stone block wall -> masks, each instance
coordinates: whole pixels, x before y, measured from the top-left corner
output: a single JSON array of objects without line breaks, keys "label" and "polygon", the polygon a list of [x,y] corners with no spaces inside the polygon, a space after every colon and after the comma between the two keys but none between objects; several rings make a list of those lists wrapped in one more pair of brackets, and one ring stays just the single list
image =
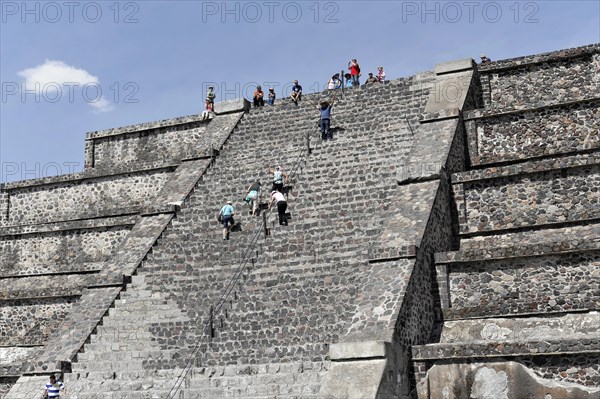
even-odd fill
[{"label": "stone block wall", "polygon": [[514,110],[544,106],[589,98],[596,98],[600,92],[599,78],[600,74],[600,54],[597,53],[598,45],[593,45],[587,47],[563,51],[563,54],[535,57],[525,57],[508,60],[479,68],[479,72],[482,76],[482,87],[487,88],[487,97],[484,91],[484,99],[486,108],[497,110]]},{"label": "stone block wall", "polygon": [[47,341],[49,337],[66,317],[77,298],[78,297],[63,297],[61,298],[26,299],[2,301],[0,309],[0,338],[3,346],[14,346],[43,345]]},{"label": "stone block wall", "polygon": [[39,233],[0,237],[0,275],[4,276],[17,275],[27,275],[47,273],[64,273],[68,271],[77,271],[96,270],[100,268],[99,263],[105,260],[129,232],[130,227],[123,226],[101,227],[102,228]]},{"label": "stone block wall", "polygon": [[[600,217],[600,165],[591,165],[528,173],[525,169],[519,174],[487,180],[468,181],[454,185],[459,210],[459,217],[462,233],[469,233],[526,227],[530,226],[589,220]],[[562,160],[563,165],[570,161]]]},{"label": "stone block wall", "polygon": [[210,146],[210,135],[205,134],[210,120],[202,121],[199,114],[188,116],[115,128],[87,133],[86,138],[86,169],[93,168],[105,170],[110,170],[116,167],[135,167],[135,165],[160,163],[173,165],[185,158],[197,156],[198,149]]},{"label": "stone block wall", "polygon": [[5,186],[5,191],[9,196],[9,212],[8,217],[1,226],[33,224],[116,215],[139,212],[142,207],[149,204],[158,193],[168,179],[172,168],[157,169],[112,176],[100,176],[96,178],[87,180],[56,178],[47,178],[36,181],[17,183],[10,183]]},{"label": "stone block wall", "polygon": [[511,161],[545,156],[564,153],[574,153],[580,151],[600,148],[600,99],[585,101],[579,101],[559,106],[529,109],[523,111],[497,115],[478,111],[471,112],[466,115],[472,164],[484,164]]},{"label": "stone block wall", "polygon": [[600,252],[590,252],[527,258],[473,262],[452,265],[448,270],[450,301],[453,317],[478,317],[527,313],[564,312],[579,310],[595,309],[600,307]]}]

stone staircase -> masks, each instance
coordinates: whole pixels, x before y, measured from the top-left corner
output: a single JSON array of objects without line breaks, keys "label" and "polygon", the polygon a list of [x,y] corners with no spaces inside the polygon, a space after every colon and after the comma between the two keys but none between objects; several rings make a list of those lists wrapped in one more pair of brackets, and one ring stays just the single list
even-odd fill
[{"label": "stone staircase", "polygon": [[[120,296],[65,377],[72,397],[91,398],[100,390],[113,397],[142,398],[165,397],[181,375],[186,375],[178,395],[191,398],[246,397],[317,398],[321,380],[328,370],[328,344],[344,331],[349,309],[358,306],[347,292],[364,289],[353,271],[367,268],[369,242],[381,231],[387,202],[393,194],[397,160],[408,152],[412,137],[406,125],[406,118],[415,123],[428,97],[428,77],[393,81],[382,87],[360,90],[338,101],[334,109],[334,127],[339,127],[333,142],[319,143],[314,110],[311,104],[318,96],[306,96],[298,107],[288,104],[251,111],[242,120],[215,161],[169,225],[125,292]],[[262,217],[251,217],[239,199],[252,181],[259,177],[268,190],[266,167],[277,164],[294,174],[288,196],[292,221],[288,227],[275,226],[276,213],[268,216],[269,237],[265,240],[260,234]],[[227,199],[233,199],[241,231],[232,232],[230,241],[223,241],[214,215]],[[223,306],[217,306],[234,277],[240,277]],[[312,132],[312,155],[305,156],[306,132]],[[240,273],[239,265],[248,248],[253,248],[246,268]],[[211,306],[216,307],[211,331],[207,331]]]},{"label": "stone staircase", "polygon": [[442,313],[432,344],[413,346],[413,362],[419,398],[600,398],[600,313],[600,177],[600,152],[598,128],[600,113],[600,47],[592,46],[538,57],[501,61],[479,68],[486,108],[465,113],[471,169],[451,176],[458,217],[459,251],[436,254],[436,268]]}]

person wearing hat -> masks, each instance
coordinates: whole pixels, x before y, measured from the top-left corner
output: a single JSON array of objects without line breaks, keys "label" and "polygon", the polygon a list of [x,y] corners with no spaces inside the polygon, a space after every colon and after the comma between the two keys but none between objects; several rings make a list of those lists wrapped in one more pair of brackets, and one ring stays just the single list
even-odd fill
[{"label": "person wearing hat", "polygon": [[276,95],[273,87],[270,87],[269,89],[267,103],[271,106],[273,106],[276,98]]},{"label": "person wearing hat", "polygon": [[383,83],[384,83],[386,74],[385,73],[382,66],[379,66],[378,69],[378,73],[377,78],[378,82]]},{"label": "person wearing hat", "polygon": [[331,110],[335,101],[335,96],[330,103],[326,100],[322,100],[320,103],[320,107],[318,108],[320,112],[320,126],[321,136],[322,140],[332,140],[332,133],[330,128]]},{"label": "person wearing hat", "polygon": [[481,64],[486,64],[491,62],[491,59],[486,56],[485,54],[481,54],[480,56],[481,60]]},{"label": "person wearing hat", "polygon": [[369,77],[367,79],[365,84],[368,85],[376,83],[378,83],[378,82],[377,78],[373,76],[373,73],[369,73],[368,75]]},{"label": "person wearing hat", "polygon": [[220,209],[221,220],[223,227],[223,240],[229,240],[229,235],[230,229],[235,223],[233,217],[235,214],[235,209],[231,200],[228,200],[226,204]]},{"label": "person wearing hat", "polygon": [[273,204],[277,204],[278,215],[279,219],[279,224],[284,226],[288,225],[286,217],[287,202],[283,194],[279,191],[273,190],[271,193],[271,202],[269,208],[272,208]]},{"label": "person wearing hat", "polygon": [[264,106],[264,93],[260,85],[259,84],[253,94],[253,103],[254,107],[263,106]]}]

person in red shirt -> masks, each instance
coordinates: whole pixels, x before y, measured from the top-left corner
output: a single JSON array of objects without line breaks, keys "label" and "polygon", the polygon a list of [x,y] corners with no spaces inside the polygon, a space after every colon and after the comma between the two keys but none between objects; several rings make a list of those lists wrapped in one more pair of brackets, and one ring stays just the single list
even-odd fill
[{"label": "person in red shirt", "polygon": [[360,85],[359,81],[360,73],[360,67],[356,59],[352,59],[348,64],[348,68],[350,71],[353,86],[358,86]]}]

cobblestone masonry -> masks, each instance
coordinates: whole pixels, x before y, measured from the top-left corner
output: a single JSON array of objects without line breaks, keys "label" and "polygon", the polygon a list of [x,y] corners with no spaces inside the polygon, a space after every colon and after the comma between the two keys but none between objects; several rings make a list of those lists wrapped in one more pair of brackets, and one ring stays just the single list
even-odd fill
[{"label": "cobblestone masonry", "polygon": [[58,326],[70,311],[72,304],[76,301],[76,297],[56,298],[4,301],[0,310],[0,337],[2,344],[7,346],[28,345],[39,345],[45,343],[50,335]]},{"label": "cobblestone masonry", "polygon": [[0,237],[0,276],[38,274],[99,269],[98,263],[106,259],[129,232],[129,228],[121,227],[90,229],[70,231],[54,232],[42,234],[33,234],[18,236]]},{"label": "cobblestone masonry", "polygon": [[582,354],[546,357],[518,358],[516,360],[533,370],[542,377],[551,380],[572,382],[586,386],[595,387],[600,386],[600,354],[596,353],[581,353]]},{"label": "cobblestone masonry", "polygon": [[[559,106],[537,109],[492,117],[484,117],[480,119],[472,119],[468,124],[468,133],[471,144],[471,159],[474,164],[482,164],[509,161],[569,152],[575,152],[600,147],[600,99],[590,101],[578,102],[563,106]],[[477,112],[472,112],[467,118],[475,116]]]},{"label": "cobblestone masonry", "polygon": [[532,313],[570,311],[578,309],[596,309],[600,307],[600,253],[582,253],[496,261],[482,263],[478,262],[454,265],[449,269],[450,291],[453,313],[464,317],[475,316],[504,315],[512,313]]},{"label": "cobblestone masonry", "polygon": [[139,131],[132,133],[94,138],[94,168],[101,169],[109,169],[117,165],[131,165],[136,163],[157,162],[173,163],[194,155],[206,131],[207,122],[194,122],[188,124],[165,127],[144,131]]},{"label": "cobblestone masonry", "polygon": [[15,189],[10,191],[10,211],[8,219],[2,225],[13,225],[86,218],[136,212],[144,205],[149,203],[153,199],[169,177],[170,170],[166,169],[140,173],[106,177],[84,182],[68,182],[50,185]]},{"label": "cobblestone masonry", "polygon": [[[382,259],[373,245],[385,231],[388,212],[398,192],[393,183],[399,161],[407,159],[410,141],[404,114],[412,121],[423,111],[423,99],[407,100],[406,87],[417,85],[426,99],[431,77],[425,74],[414,82],[410,79],[349,91],[335,109],[336,141],[316,147],[290,194],[292,222],[286,229],[271,227],[271,238],[258,248],[263,251],[245,274],[231,301],[217,317],[211,351],[200,358],[214,363],[301,362],[303,368],[326,364],[329,343],[342,341],[353,315],[362,314],[357,320],[363,331],[394,320],[393,312],[399,311],[395,345],[427,342],[428,328],[436,318],[436,284],[430,251],[454,249],[448,230],[426,229],[424,238],[403,236],[401,232],[423,231],[414,225],[391,236],[394,242],[383,251],[401,258],[385,262],[365,263],[372,256]],[[213,214],[225,198],[236,198],[257,174],[263,176],[264,161],[283,163],[288,171],[296,158],[295,145],[303,146],[304,132],[314,129],[314,110],[309,108],[310,95],[298,107],[280,102],[277,107],[256,110],[245,117],[246,129],[237,132],[246,139],[224,145],[214,168],[208,170],[190,199],[185,192],[199,180],[188,174],[198,166],[204,175],[204,159],[190,161],[170,174],[167,192],[154,187],[153,197],[145,194],[135,210],[128,208],[129,196],[112,209],[116,212],[177,212],[177,216],[162,214],[148,224],[139,223],[129,238],[120,242],[117,257],[103,264],[103,273],[85,282],[92,285],[123,284],[122,274],[133,275],[158,236],[162,236],[137,278],[149,280],[144,289],[127,291],[128,298],[116,304],[122,317],[140,305],[147,311],[155,302],[164,314],[183,314],[194,322],[138,317],[131,327],[153,340],[152,349],[133,351],[114,342],[89,346],[77,367],[81,395],[115,391],[127,398],[162,395],[198,338],[205,336],[204,325],[210,304],[220,296],[234,269],[239,248],[244,247],[257,224],[240,215],[243,227],[228,243],[221,242]],[[574,239],[593,243],[597,237],[570,239],[571,254],[552,255],[553,247],[567,248],[562,240],[555,240],[546,256],[487,262],[444,263],[452,278],[470,282],[474,291],[448,290],[465,305],[452,308],[454,312],[479,306],[508,303],[518,311],[532,303],[532,297],[545,306],[538,311],[568,311],[583,303],[598,308],[598,287],[591,287],[589,281],[598,281],[596,251],[582,254]],[[481,67],[482,78],[496,109],[531,108],[593,96],[599,67],[597,48],[591,48]],[[539,228],[536,216],[539,209],[574,213],[536,194],[550,185],[559,195],[582,205],[572,222],[579,223],[596,216],[598,163],[579,157],[567,157],[551,168],[547,162],[481,171],[485,178],[462,173],[453,188],[471,187],[486,194],[499,184],[520,189],[538,208],[531,210],[526,198],[510,197],[515,219]],[[584,336],[545,341],[460,343],[428,345],[414,349],[415,359],[450,359],[456,363],[479,357],[532,359],[534,371],[559,381],[573,381],[583,385],[596,385],[598,340]],[[53,331],[49,341],[29,369],[40,374],[61,368],[57,361],[71,361],[121,291],[120,287],[84,289],[77,307]],[[148,132],[125,144],[126,136],[137,137],[133,127],[88,136],[87,154],[92,158],[98,141],[98,155],[121,151],[126,158],[142,150],[140,143],[162,134],[165,141],[153,141],[173,157],[171,131],[198,121],[186,116],[180,120],[147,124]],[[278,380],[265,367],[263,385],[245,389],[248,379],[226,380],[226,374],[214,380],[210,392],[200,379],[187,380],[185,395],[216,398],[237,392],[270,397],[298,392]],[[6,221],[14,193],[72,185],[75,181],[6,186],[0,194],[0,224]],[[385,386],[406,387],[407,365],[396,364],[386,369]],[[443,204],[450,202],[447,189],[427,220],[449,227],[451,214]],[[461,170],[466,160],[457,140],[447,165],[451,172]],[[30,379],[39,391],[39,380],[22,378],[9,398],[22,399]],[[12,295],[25,295],[25,286],[13,279],[4,279],[4,288]],[[95,176],[84,184],[105,179],[107,185],[133,175],[131,169],[111,176]],[[318,379],[328,366],[311,376],[317,380],[301,397],[317,397],[320,387]],[[51,231],[70,222],[38,224],[34,229]],[[157,383],[149,392],[141,378],[156,376]],[[495,237],[487,235],[481,248],[492,251]],[[2,309],[11,309],[33,300],[11,300]],[[496,294],[473,276],[489,278],[488,285],[498,284]],[[594,233],[594,226],[574,226],[572,232]],[[480,99],[470,94],[465,110],[477,106]],[[82,280],[68,279],[68,288],[75,290]],[[576,371],[560,369],[568,357]],[[539,110],[549,121],[557,117],[549,110]],[[483,295],[491,296],[490,304],[474,302]],[[567,231],[558,216],[550,221]],[[412,262],[418,262],[416,272],[406,272]],[[39,303],[59,306],[48,297]],[[405,286],[410,292],[397,304]],[[262,126],[273,127],[280,135],[274,135]],[[166,205],[182,202],[181,210]],[[509,254],[515,247],[507,246],[501,250]],[[1,232],[23,227],[0,227]],[[106,145],[120,140],[123,147]],[[331,212],[339,217],[322,218]],[[537,242],[542,233],[527,242]],[[43,336],[32,327],[33,336]],[[45,222],[39,214],[31,218]],[[400,207],[403,214],[412,208]],[[419,368],[419,379],[426,370]]]},{"label": "cobblestone masonry", "polygon": [[499,111],[508,110],[515,110],[542,106],[586,98],[596,98],[600,92],[599,78],[600,74],[600,55],[598,47],[592,47],[589,51],[570,58],[550,57],[546,60],[535,63],[522,63],[525,65],[519,66],[519,62],[506,63],[496,70],[492,70],[493,66],[479,69],[482,74],[489,75],[487,85],[492,100],[486,103],[486,107]]},{"label": "cobblestone masonry", "polygon": [[457,203],[464,203],[464,214],[461,214],[461,232],[465,233],[470,232],[485,231],[562,222],[586,220],[600,217],[600,165],[586,167],[519,176],[464,184],[464,193],[459,192],[456,196]]}]

